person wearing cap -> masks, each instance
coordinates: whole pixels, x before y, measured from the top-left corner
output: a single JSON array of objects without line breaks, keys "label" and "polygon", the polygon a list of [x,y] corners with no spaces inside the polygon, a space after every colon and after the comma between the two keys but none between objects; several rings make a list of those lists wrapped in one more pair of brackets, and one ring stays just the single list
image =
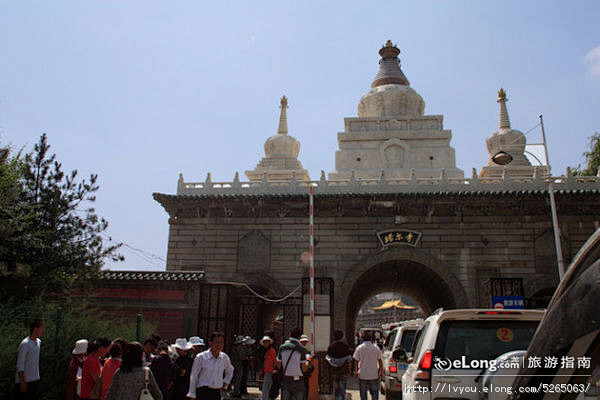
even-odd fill
[{"label": "person wearing cap", "polygon": [[232,381],[233,391],[232,397],[241,397],[242,382],[243,376],[243,361],[246,357],[246,354],[243,343],[245,339],[243,336],[239,335],[235,337],[233,345],[231,352],[231,362],[234,368],[234,372]]},{"label": "person wearing cap", "polygon": [[260,343],[265,350],[264,355],[264,361],[261,373],[263,375],[262,396],[262,400],[270,400],[269,394],[272,384],[272,375],[274,371],[277,361],[275,349],[273,347],[273,340],[269,336],[265,336],[261,339]]},{"label": "person wearing cap", "polygon": [[210,335],[209,342],[209,349],[197,355],[194,361],[190,378],[190,388],[187,396],[193,400],[197,399],[208,400],[220,400],[221,396],[221,391],[226,389],[232,378],[234,369],[228,356],[222,351],[224,346],[224,334],[220,332],[214,332]]},{"label": "person wearing cap", "polygon": [[306,334],[302,334],[299,341],[304,347],[308,349],[307,347],[310,340]]},{"label": "person wearing cap", "polygon": [[240,394],[248,394],[247,388],[247,384],[249,376],[252,376],[254,381],[255,377],[253,365],[254,363],[254,349],[253,347],[256,342],[254,339],[247,335],[242,342],[245,356],[242,362],[242,379],[240,387]]},{"label": "person wearing cap", "polygon": [[81,378],[82,367],[87,353],[88,342],[86,339],[76,340],[75,347],[72,351],[73,357],[70,362],[67,371],[66,400],[79,400],[80,398],[77,394],[77,385]]},{"label": "person wearing cap", "polygon": [[175,369],[175,376],[172,391],[172,400],[187,400],[187,395],[189,388],[190,376],[194,360],[189,354],[192,347],[185,338],[178,338],[175,343],[171,346],[176,351],[178,356],[174,363]]},{"label": "person wearing cap", "polygon": [[282,368],[281,395],[281,400],[288,400],[292,399],[299,400],[304,398],[305,389],[304,380],[304,372],[309,368],[310,362],[306,358],[308,351],[301,344],[299,340],[302,334],[302,330],[298,328],[293,328],[289,338],[280,346],[278,356],[278,363]]},{"label": "person wearing cap", "polygon": [[[303,372],[305,389],[303,398],[306,400],[308,398],[309,384],[308,386],[310,375],[311,377],[313,370],[314,372],[314,368],[311,363],[307,370]],[[302,334],[300,338],[300,342],[304,348],[308,349],[309,338],[306,334]],[[305,357],[308,360],[310,360],[310,355],[308,352]]]}]

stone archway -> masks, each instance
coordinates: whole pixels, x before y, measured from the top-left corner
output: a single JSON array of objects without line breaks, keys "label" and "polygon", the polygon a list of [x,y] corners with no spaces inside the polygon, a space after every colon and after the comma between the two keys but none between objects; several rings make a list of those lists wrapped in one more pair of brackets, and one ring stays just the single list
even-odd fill
[{"label": "stone archway", "polygon": [[336,321],[339,326],[344,326],[348,338],[352,337],[359,308],[369,299],[376,294],[388,291],[394,291],[403,293],[415,300],[426,314],[431,312],[440,307],[447,309],[469,306],[464,288],[453,273],[436,259],[417,249],[405,247],[395,247],[377,253],[356,264],[345,277],[336,300],[342,306],[343,310]]}]

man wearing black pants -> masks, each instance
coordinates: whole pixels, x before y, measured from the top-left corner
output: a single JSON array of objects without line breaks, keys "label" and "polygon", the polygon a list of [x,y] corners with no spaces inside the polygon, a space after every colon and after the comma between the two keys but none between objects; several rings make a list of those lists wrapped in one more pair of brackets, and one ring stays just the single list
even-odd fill
[{"label": "man wearing black pants", "polygon": [[213,332],[209,338],[209,349],[198,354],[194,360],[190,377],[189,391],[187,395],[192,400],[198,399],[207,400],[220,400],[221,396],[221,390],[225,390],[229,384],[232,378],[234,370],[229,358],[226,354],[222,352],[224,345],[224,335],[220,332]]},{"label": "man wearing black pants", "polygon": [[17,364],[15,382],[15,390],[17,399],[37,400],[39,393],[39,384],[40,378],[39,367],[39,363],[41,340],[38,338],[43,336],[44,328],[44,321],[37,319],[30,324],[30,335],[23,340],[18,347]]}]

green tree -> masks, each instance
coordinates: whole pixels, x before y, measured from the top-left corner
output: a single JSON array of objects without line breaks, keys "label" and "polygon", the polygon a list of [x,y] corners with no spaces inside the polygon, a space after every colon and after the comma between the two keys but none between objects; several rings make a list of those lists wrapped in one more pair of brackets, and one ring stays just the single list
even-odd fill
[{"label": "green tree", "polygon": [[0,161],[0,189],[10,195],[0,198],[0,254],[0,267],[3,272],[0,278],[0,299],[20,301],[27,299],[40,298],[70,288],[75,280],[75,276],[84,276],[98,272],[107,257],[117,260],[124,259],[117,252],[118,246],[113,245],[105,246],[101,234],[108,228],[108,221],[97,216],[93,207],[88,206],[95,201],[95,194],[98,190],[97,175],[91,175],[89,180],[78,180],[77,171],[65,174],[55,155],[50,155],[47,137],[44,133],[31,154],[10,156],[10,148],[2,149]]},{"label": "green tree", "polygon": [[600,132],[595,132],[589,139],[589,151],[585,151],[583,154],[586,160],[586,166],[583,170],[580,166],[572,169],[574,175],[587,176],[596,176],[600,167]]}]

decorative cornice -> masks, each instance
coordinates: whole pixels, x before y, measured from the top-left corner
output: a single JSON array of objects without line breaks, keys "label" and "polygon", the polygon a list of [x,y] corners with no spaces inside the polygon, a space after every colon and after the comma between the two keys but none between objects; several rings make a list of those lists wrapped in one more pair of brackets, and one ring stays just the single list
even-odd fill
[{"label": "decorative cornice", "polygon": [[[389,178],[384,174],[378,179],[327,180],[323,173],[320,180],[312,181],[293,179],[289,181],[275,181],[267,180],[242,182],[235,178],[233,182],[212,182],[209,174],[205,182],[185,182],[181,174],[177,186],[177,196],[185,197],[194,196],[219,198],[245,196],[256,197],[274,195],[278,196],[299,195],[308,195],[309,187],[312,186],[316,195],[363,194],[393,193],[398,194],[447,194],[487,193],[547,191],[549,182],[553,182],[555,191],[600,191],[600,176],[573,176],[567,167],[566,175],[555,177],[545,177],[543,167],[533,167],[534,175],[527,177],[514,177],[506,172],[501,177],[479,178],[474,168],[472,178],[448,178],[444,169],[440,169],[440,176],[436,178],[417,178],[414,172],[406,179]],[[157,193],[153,196],[169,196]]]},{"label": "decorative cornice", "polygon": [[191,272],[175,271],[130,271],[104,270],[98,272],[97,278],[101,280],[125,280],[129,281],[133,280],[140,281],[204,281],[204,271]]}]

